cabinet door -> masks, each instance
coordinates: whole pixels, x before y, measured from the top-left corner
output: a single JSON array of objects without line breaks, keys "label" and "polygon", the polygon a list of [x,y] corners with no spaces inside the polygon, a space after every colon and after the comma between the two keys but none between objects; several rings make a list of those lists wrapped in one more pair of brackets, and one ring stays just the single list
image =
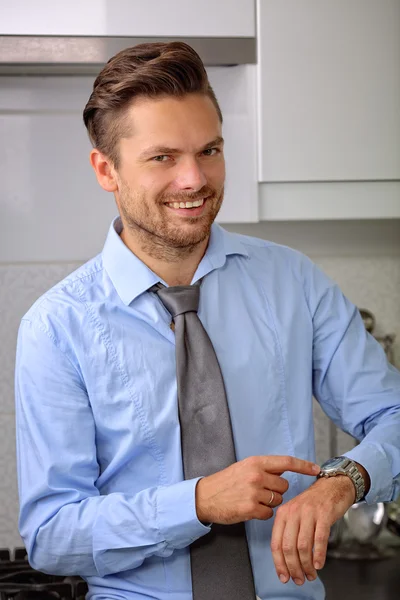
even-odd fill
[{"label": "cabinet door", "polygon": [[7,4],[6,8],[0,9],[0,35],[28,35],[113,36],[150,36],[255,37],[255,0],[213,0],[200,0],[195,2],[186,0],[154,0],[147,2],[140,0],[72,0],[57,2],[53,0],[14,0],[8,3],[2,0],[2,4]]},{"label": "cabinet door", "polygon": [[232,67],[211,67],[207,69],[209,79],[219,102],[223,116],[223,136],[225,141],[224,150],[226,169],[225,192],[224,201],[217,220],[223,223],[242,223],[258,221],[259,209],[259,193],[257,181],[257,132],[256,79],[256,65],[240,65]]},{"label": "cabinet door", "polygon": [[259,110],[260,127],[259,180],[265,182],[347,181],[400,179],[400,0],[258,0]]}]

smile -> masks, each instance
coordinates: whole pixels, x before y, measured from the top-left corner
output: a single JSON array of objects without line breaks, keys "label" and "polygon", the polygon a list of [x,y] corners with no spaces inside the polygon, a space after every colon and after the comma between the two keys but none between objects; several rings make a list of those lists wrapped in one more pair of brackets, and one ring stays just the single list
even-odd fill
[{"label": "smile", "polygon": [[193,208],[200,207],[204,204],[205,199],[204,198],[191,202],[175,202],[167,203],[167,207],[168,206],[175,209],[189,209]]}]

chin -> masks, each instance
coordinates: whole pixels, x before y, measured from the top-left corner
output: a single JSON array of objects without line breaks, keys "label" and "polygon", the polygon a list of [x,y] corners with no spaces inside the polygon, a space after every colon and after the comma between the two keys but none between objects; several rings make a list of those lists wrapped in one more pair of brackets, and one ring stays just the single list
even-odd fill
[{"label": "chin", "polygon": [[164,232],[163,237],[167,243],[175,247],[184,247],[193,246],[201,243],[209,236],[212,224],[203,225],[202,226],[194,227],[185,227],[177,228],[173,231],[168,232]]}]

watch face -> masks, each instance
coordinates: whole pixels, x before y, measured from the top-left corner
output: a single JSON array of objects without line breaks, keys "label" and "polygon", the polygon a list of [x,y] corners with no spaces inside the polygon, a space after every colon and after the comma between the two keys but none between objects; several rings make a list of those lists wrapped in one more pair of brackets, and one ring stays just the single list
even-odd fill
[{"label": "watch face", "polygon": [[345,459],[342,457],[337,457],[330,459],[323,464],[321,468],[325,468],[323,469],[329,468],[333,468],[333,469],[341,465]]}]

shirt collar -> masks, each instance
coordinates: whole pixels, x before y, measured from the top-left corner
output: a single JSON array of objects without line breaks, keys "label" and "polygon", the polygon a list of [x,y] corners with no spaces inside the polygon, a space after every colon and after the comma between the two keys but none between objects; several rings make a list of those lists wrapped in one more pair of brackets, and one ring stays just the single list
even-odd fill
[{"label": "shirt collar", "polygon": [[[148,267],[125,245],[120,236],[123,227],[120,217],[118,216],[112,220],[102,253],[103,264],[117,292],[124,304],[128,305],[141,294],[158,282],[166,283]],[[225,230],[215,222],[212,226],[209,243],[205,254],[199,265],[193,278],[192,284],[213,270],[221,267],[225,264],[227,255],[238,254],[248,257],[248,252],[239,237]]]}]

